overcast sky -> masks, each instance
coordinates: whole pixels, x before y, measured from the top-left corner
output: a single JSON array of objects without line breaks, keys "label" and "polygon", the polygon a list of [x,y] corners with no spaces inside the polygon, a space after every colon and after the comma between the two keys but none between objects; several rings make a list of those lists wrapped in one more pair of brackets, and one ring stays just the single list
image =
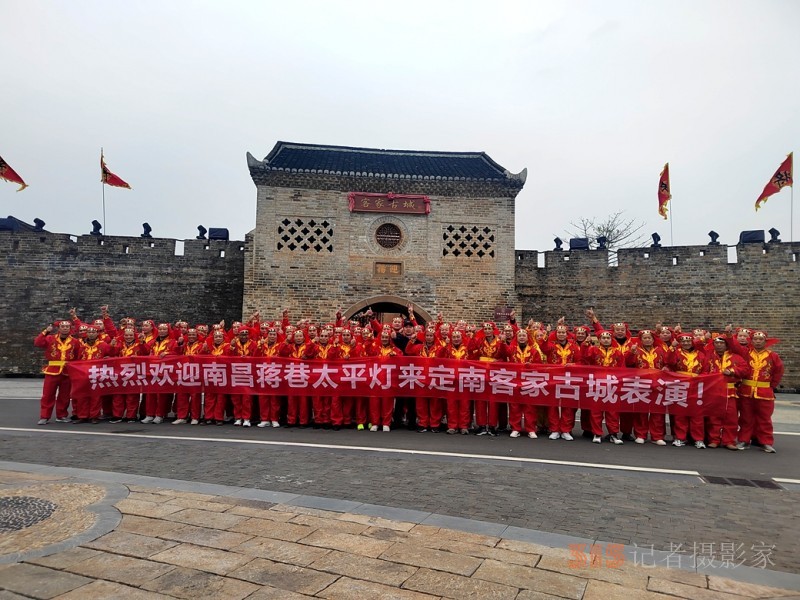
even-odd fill
[{"label": "overcast sky", "polygon": [[[772,197],[757,214],[752,207],[764,185],[800,139],[800,1],[784,0],[534,2],[364,1],[67,1],[3,0],[0,33],[2,73],[0,154],[31,186],[18,194],[13,184],[0,181],[0,211],[30,222],[40,216],[50,231],[88,234],[93,219],[103,220],[98,156],[102,145],[109,168],[132,185],[133,190],[106,188],[107,235],[139,235],[146,220],[157,237],[194,238],[197,225],[228,228],[237,240],[254,227],[256,191],[246,167],[246,151],[262,159],[278,141],[421,150],[483,151],[513,173],[528,168],[528,181],[517,199],[516,248],[546,250],[578,217],[600,217],[621,210],[669,243],[670,224],[657,214],[657,180],[665,161],[671,164],[674,244],[706,244],[710,228],[719,232],[722,243],[735,243],[741,230],[778,228],[789,241],[790,189]],[[800,216],[795,215],[795,239],[800,238]]]}]

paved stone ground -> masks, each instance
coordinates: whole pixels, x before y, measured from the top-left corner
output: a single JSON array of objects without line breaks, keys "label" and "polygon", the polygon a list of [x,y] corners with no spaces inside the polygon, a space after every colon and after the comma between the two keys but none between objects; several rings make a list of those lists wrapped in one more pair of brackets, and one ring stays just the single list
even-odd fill
[{"label": "paved stone ground", "polygon": [[[796,597],[796,592],[738,582],[720,577],[666,568],[643,568],[624,560],[610,565],[608,555],[597,561],[581,560],[572,552],[513,540],[354,513],[328,511],[157,487],[129,485],[130,495],[115,504],[123,517],[116,530],[61,552],[0,567],[0,599],[27,597],[90,600],[98,598],[284,599],[317,598],[339,599],[368,598],[421,600],[441,598],[489,598],[501,600],[541,600],[546,598],[668,600],[678,598],[697,600]],[[30,485],[32,474],[0,470],[0,478],[8,484]]]},{"label": "paved stone ground", "polygon": [[765,568],[800,573],[800,539],[797,522],[797,496],[795,492],[695,483],[691,480],[619,475],[589,470],[584,473],[489,464],[479,461],[389,456],[330,450],[282,449],[274,447],[128,438],[93,438],[90,444],[81,436],[0,436],[0,455],[6,460],[111,471],[330,497],[432,512],[629,545],[652,546],[658,549],[708,554],[719,560],[724,548],[733,549],[739,562],[753,566],[767,553]]}]

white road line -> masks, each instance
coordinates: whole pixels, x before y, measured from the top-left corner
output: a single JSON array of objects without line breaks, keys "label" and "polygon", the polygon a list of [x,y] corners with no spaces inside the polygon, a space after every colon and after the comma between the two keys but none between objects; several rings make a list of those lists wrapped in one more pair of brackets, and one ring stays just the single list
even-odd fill
[{"label": "white road line", "polygon": [[14,431],[40,433],[65,434],[168,440],[211,442],[236,443],[275,446],[282,446],[344,450],[354,450],[381,453],[394,453],[416,455],[479,459],[512,462],[521,462],[625,471],[683,475],[701,477],[698,471],[633,466],[533,458],[432,451],[379,447],[372,447],[309,443],[243,439],[235,438],[231,439],[225,438],[178,436],[96,432],[55,430],[50,430],[38,428],[24,428],[0,427],[0,431]]},{"label": "white road line", "polygon": [[773,478],[773,482],[774,481],[778,483],[797,484],[800,484],[800,479],[778,478]]},{"label": "white road line", "polygon": [[777,435],[800,436],[800,432],[790,432],[774,431],[772,434]]}]

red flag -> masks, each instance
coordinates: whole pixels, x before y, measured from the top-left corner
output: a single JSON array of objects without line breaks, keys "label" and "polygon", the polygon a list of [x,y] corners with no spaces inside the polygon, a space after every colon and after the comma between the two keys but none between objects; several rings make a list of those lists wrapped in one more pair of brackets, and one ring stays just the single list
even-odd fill
[{"label": "red flag", "polygon": [[774,194],[780,192],[783,187],[792,186],[793,182],[793,152],[791,152],[777,170],[762,192],[755,204],[755,210],[758,211],[762,203],[766,202],[769,197]]},{"label": "red flag", "polygon": [[658,191],[659,213],[664,219],[668,219],[667,212],[667,204],[671,199],[669,169],[669,164],[666,163],[660,175],[660,178]]},{"label": "red flag", "polygon": [[0,178],[10,182],[20,184],[20,188],[16,191],[21,191],[27,187],[27,185],[19,175],[0,157]]},{"label": "red flag", "polygon": [[103,151],[101,149],[101,182],[104,184],[117,187],[121,187],[131,189],[130,185],[119,177],[111,172],[107,167],[104,161]]}]

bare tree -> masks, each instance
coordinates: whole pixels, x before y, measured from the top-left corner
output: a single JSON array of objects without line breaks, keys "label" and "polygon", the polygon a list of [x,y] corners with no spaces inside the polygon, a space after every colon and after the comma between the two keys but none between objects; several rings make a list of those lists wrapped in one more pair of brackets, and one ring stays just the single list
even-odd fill
[{"label": "bare tree", "polygon": [[645,245],[648,236],[642,232],[646,224],[632,219],[625,218],[622,211],[620,210],[601,220],[595,217],[587,218],[583,217],[576,222],[570,222],[571,228],[566,233],[569,238],[589,238],[590,247],[594,248],[598,247],[597,238],[606,237],[606,246],[610,249],[641,247]]}]

